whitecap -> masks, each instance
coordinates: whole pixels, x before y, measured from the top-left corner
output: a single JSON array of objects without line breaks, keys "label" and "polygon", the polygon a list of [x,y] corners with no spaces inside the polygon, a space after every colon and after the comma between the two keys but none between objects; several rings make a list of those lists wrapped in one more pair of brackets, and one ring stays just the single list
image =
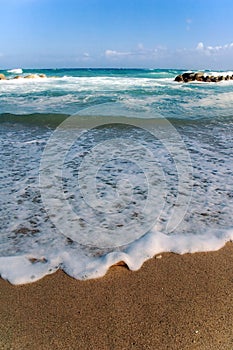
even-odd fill
[{"label": "whitecap", "polygon": [[17,69],[13,69],[7,70],[8,73],[21,74],[23,73],[23,70],[20,68],[15,68]]}]

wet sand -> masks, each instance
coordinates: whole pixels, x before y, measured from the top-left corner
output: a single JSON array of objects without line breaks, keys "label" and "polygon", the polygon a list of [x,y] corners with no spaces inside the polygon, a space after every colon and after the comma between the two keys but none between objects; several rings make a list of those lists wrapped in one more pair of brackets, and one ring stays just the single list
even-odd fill
[{"label": "wet sand", "polygon": [[71,278],[61,271],[46,277],[36,283],[19,286],[14,286],[5,281],[0,279],[0,349],[5,350],[43,349],[118,350],[128,349],[177,350],[190,350],[194,349],[207,350],[233,350],[233,243],[228,243],[224,248],[216,252],[179,255],[167,253],[162,255],[161,259],[154,258],[146,262],[139,271],[133,272],[122,266],[113,266],[105,277],[96,280],[78,281]]}]

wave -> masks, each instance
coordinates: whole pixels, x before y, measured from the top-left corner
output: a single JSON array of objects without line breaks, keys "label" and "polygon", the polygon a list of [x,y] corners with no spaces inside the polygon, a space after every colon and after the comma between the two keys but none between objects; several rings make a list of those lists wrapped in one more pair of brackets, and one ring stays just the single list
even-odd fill
[{"label": "wave", "polygon": [[227,76],[227,75],[231,76],[233,75],[233,71],[229,70],[225,71],[206,71],[206,75],[209,74],[207,75],[220,76],[218,75]]},{"label": "wave", "polygon": [[51,128],[56,127],[64,121],[69,115],[65,114],[47,113],[42,113],[22,114],[20,115],[8,113],[4,113],[0,114],[0,123],[17,123],[29,125],[46,126]]},{"label": "wave", "polygon": [[[2,160],[1,205],[3,222],[1,226],[0,245],[0,275],[14,284],[19,284],[33,282],[59,269],[78,279],[96,278],[104,275],[109,267],[120,261],[124,261],[131,270],[138,270],[145,260],[163,252],[190,253],[220,249],[227,241],[233,240],[232,214],[232,117],[219,118],[217,123],[206,119],[190,120],[173,119],[180,138],[173,127],[168,135],[162,127],[164,120],[159,113],[152,119],[148,113],[140,114],[131,109],[126,116],[119,106],[106,104],[80,111],[74,124],[70,123],[54,132],[50,128],[54,128],[67,119],[68,114],[30,114],[24,115],[2,114],[0,156]],[[118,233],[125,224],[128,230],[124,234],[125,244],[106,246],[99,244],[101,237],[105,235],[104,224],[109,224],[107,211],[97,214],[95,204],[101,205],[100,200],[111,209],[116,189],[123,201],[116,203],[122,206],[125,202],[126,216],[120,208],[118,219],[111,221],[111,242],[118,238]],[[167,234],[166,226],[175,211],[184,208],[182,200],[177,200],[180,194],[185,199],[187,206],[183,220],[173,231]],[[162,202],[163,206],[159,220],[153,222],[148,229],[147,225]],[[56,182],[61,176],[56,164],[63,159],[62,188],[57,187]],[[146,208],[145,217],[141,215],[142,203],[149,197],[150,203]],[[153,135],[143,132],[151,126],[160,134]],[[192,171],[180,168],[188,165],[189,155],[192,163]],[[82,242],[82,238],[92,237],[94,244]],[[89,131],[77,136],[80,125]],[[140,232],[141,224],[145,233],[141,236],[127,236]],[[77,222],[71,214],[76,212],[83,220]],[[93,184],[97,186],[99,196],[94,197]],[[73,223],[77,234],[77,240],[72,234]],[[146,178],[149,183],[150,193],[146,191]],[[94,182],[92,176],[97,174],[96,165],[100,168]],[[142,117],[139,129],[137,115]],[[128,125],[116,127],[114,122]],[[69,142],[70,150],[62,148]],[[80,180],[84,192],[80,195]],[[81,175],[76,171],[83,166]],[[175,141],[182,140],[177,147]],[[143,151],[147,145],[149,153]],[[131,194],[129,182],[134,190]],[[122,155],[122,161],[115,162]],[[93,205],[93,211],[86,203]],[[166,142],[166,134],[171,145]],[[165,194],[160,202],[160,194]],[[153,198],[149,195],[155,190]],[[54,171],[54,178],[49,174]],[[137,126],[130,128],[128,124]],[[83,195],[87,201],[82,201]]]},{"label": "wave", "polygon": [[32,254],[17,256],[0,257],[0,276],[11,283],[17,285],[34,282],[49,274],[55,273],[60,268],[72,277],[82,280],[101,277],[106,274],[107,270],[112,266],[122,261],[127,265],[129,269],[135,271],[139,269],[145,261],[161,253],[170,252],[180,254],[188,253],[205,252],[218,250],[224,246],[226,242],[233,240],[233,230],[224,231],[221,236],[219,234],[193,235],[183,236],[185,235],[171,235],[169,236],[157,231],[149,233],[140,239],[131,244],[128,248],[121,252],[117,251],[111,252],[100,257],[92,258],[68,248],[67,247],[62,250],[57,250],[47,255]]},{"label": "wave", "polygon": [[8,73],[21,74],[23,73],[23,70],[20,68],[15,68],[17,69],[13,69],[7,70]]},{"label": "wave", "polygon": [[[222,123],[227,124],[233,122],[233,114],[225,115],[219,115],[214,118],[214,117],[203,116],[202,118],[189,118],[189,116],[174,116],[165,118],[160,114],[143,111],[140,115],[146,127],[160,125],[165,120],[178,127],[181,126],[196,125],[203,126],[208,125],[210,121],[217,124]],[[57,127],[73,114],[57,113],[34,113],[24,114],[0,113],[0,124],[4,123],[11,124],[23,124],[27,126],[32,126],[48,127],[53,129]],[[80,125],[82,124],[84,119],[88,117],[88,127],[91,127],[97,123],[100,124],[106,124],[106,122],[112,123],[125,124],[135,123],[139,120],[135,115],[135,111],[131,110],[126,113],[118,114],[102,109],[102,115],[95,115],[96,105],[93,109],[93,115],[91,115],[91,106],[88,110],[88,114],[85,115],[85,109],[81,109],[75,114],[72,116],[76,116],[77,124],[80,119]]]}]

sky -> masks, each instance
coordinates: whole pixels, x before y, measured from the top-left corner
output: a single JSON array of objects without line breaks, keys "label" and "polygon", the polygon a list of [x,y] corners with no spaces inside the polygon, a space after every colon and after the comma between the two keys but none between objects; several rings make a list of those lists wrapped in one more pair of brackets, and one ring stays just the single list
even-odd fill
[{"label": "sky", "polygon": [[212,69],[233,69],[233,0],[228,0],[0,0],[0,69],[13,68],[105,67],[160,68]]}]

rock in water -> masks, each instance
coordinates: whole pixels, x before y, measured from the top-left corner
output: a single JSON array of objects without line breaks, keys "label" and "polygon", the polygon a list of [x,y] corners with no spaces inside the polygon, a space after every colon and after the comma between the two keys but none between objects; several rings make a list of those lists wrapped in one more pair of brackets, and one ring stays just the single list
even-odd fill
[{"label": "rock in water", "polygon": [[185,81],[190,81],[194,80],[195,73],[191,72],[187,72],[189,73],[183,73],[182,76],[184,81],[187,80]]},{"label": "rock in water", "polygon": [[211,78],[208,76],[205,77],[205,82],[211,82]]},{"label": "rock in water", "polygon": [[200,81],[204,81],[204,74],[202,72],[198,72],[194,74],[194,80]]},{"label": "rock in water", "polygon": [[183,83],[183,76],[181,75],[179,75],[175,77],[175,81],[180,82],[182,81]]},{"label": "rock in water", "polygon": [[0,80],[6,80],[6,78],[4,74],[0,74]]},{"label": "rock in water", "polygon": [[36,74],[31,74],[24,77],[26,79],[33,79],[38,78],[38,75]]},{"label": "rock in water", "polygon": [[186,72],[177,76],[176,76],[174,80],[178,82],[185,82],[185,83],[193,81],[208,82],[219,82],[223,80],[228,80],[233,79],[233,76],[226,75],[225,77],[221,75],[217,76],[205,76],[203,72]]}]

